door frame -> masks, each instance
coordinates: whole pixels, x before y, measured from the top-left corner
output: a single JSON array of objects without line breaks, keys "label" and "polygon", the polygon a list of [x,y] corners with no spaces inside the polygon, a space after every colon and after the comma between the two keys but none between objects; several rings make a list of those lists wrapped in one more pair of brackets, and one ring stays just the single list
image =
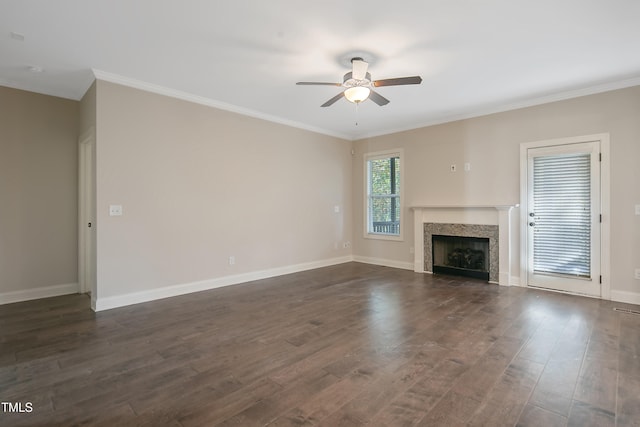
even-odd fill
[{"label": "door frame", "polygon": [[[94,300],[96,295],[95,282],[95,183],[95,129],[92,127],[79,137],[78,142],[78,281],[80,293],[90,293]],[[91,229],[87,226],[89,222],[93,223]]]},{"label": "door frame", "polygon": [[610,142],[609,133],[596,134],[520,143],[520,286],[528,287],[528,263],[529,252],[528,245],[528,202],[528,150],[532,148],[538,148],[587,142],[599,141],[601,157],[600,166],[600,211],[602,218],[600,229],[600,273],[602,278],[600,299],[611,300],[610,265]]}]

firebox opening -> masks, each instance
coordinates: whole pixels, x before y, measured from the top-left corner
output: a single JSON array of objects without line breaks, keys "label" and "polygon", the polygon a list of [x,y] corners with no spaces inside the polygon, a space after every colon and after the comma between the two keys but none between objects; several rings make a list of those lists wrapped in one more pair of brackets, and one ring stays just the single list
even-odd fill
[{"label": "firebox opening", "polygon": [[448,274],[489,280],[489,238],[466,237],[437,235],[432,235],[433,273]]}]

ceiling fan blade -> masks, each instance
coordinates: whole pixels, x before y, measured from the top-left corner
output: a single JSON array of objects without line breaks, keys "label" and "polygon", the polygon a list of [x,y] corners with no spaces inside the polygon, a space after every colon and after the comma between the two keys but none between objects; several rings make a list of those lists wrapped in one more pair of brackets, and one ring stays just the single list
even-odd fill
[{"label": "ceiling fan blade", "polygon": [[419,76],[413,76],[409,77],[393,78],[389,79],[379,80],[372,82],[373,87],[391,86],[402,85],[419,84],[422,82],[422,78]]},{"label": "ceiling fan blade", "polygon": [[296,85],[321,85],[338,86],[342,86],[342,84],[340,83],[320,82],[297,82]]},{"label": "ceiling fan blade", "polygon": [[372,90],[371,90],[369,95],[369,99],[370,99],[378,105],[383,106],[389,103],[390,101],[376,92]]},{"label": "ceiling fan blade", "polygon": [[364,80],[366,76],[368,67],[368,63],[360,58],[355,58],[351,60],[352,64],[352,78],[358,80]]},{"label": "ceiling fan blade", "polygon": [[342,92],[340,93],[321,105],[321,107],[326,107],[330,106],[336,102],[340,99],[344,97],[344,92]]}]

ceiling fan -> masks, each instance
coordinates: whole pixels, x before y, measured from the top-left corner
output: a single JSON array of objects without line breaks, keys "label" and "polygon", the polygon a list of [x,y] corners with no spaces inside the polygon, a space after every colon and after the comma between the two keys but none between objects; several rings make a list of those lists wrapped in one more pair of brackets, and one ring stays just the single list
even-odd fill
[{"label": "ceiling fan", "polygon": [[373,90],[374,87],[420,84],[423,79],[419,76],[403,77],[371,81],[371,74],[367,70],[369,64],[360,57],[351,58],[352,70],[344,75],[342,83],[316,82],[297,82],[296,85],[325,85],[336,86],[345,88],[342,92],[325,102],[321,107],[329,107],[343,97],[353,103],[358,104],[369,98],[379,106],[383,106],[389,103],[390,101]]}]

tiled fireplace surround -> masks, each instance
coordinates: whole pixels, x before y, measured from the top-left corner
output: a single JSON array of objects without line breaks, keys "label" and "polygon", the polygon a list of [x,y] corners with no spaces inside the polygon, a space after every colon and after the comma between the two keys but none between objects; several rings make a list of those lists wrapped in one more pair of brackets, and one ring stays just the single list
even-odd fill
[{"label": "tiled fireplace surround", "polygon": [[490,249],[489,260],[489,281],[501,285],[508,286],[512,283],[511,270],[511,256],[513,248],[511,248],[511,210],[519,205],[465,206],[435,206],[426,205],[412,207],[414,214],[414,272],[432,273],[431,235],[436,234],[489,238]]}]

